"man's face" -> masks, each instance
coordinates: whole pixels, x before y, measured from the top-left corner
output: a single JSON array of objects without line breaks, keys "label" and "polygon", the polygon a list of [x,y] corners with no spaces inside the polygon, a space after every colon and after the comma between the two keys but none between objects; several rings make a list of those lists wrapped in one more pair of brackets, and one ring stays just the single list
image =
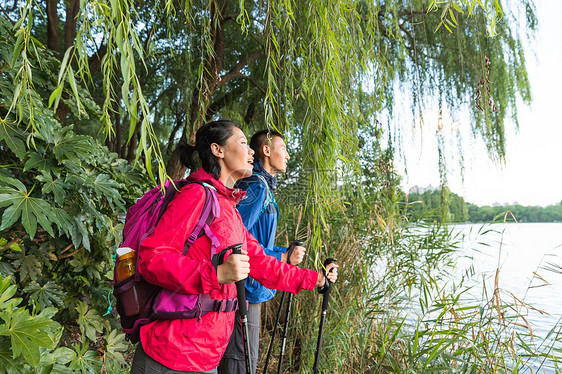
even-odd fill
[{"label": "man's face", "polygon": [[287,163],[290,157],[286,149],[286,146],[283,139],[277,136],[273,136],[270,143],[266,143],[269,147],[269,163],[271,167],[275,173],[285,173],[287,168]]}]

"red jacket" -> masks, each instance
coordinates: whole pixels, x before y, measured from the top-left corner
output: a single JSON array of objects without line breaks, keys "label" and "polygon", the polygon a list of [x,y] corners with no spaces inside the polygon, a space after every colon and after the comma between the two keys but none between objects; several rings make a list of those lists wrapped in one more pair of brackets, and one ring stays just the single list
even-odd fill
[{"label": "red jacket", "polygon": [[[203,207],[205,192],[202,186],[190,183],[178,193],[165,212],[152,235],[143,241],[138,252],[140,274],[149,282],[170,289],[193,294],[208,293],[214,299],[225,299],[237,296],[235,284],[219,284],[215,269],[210,260],[211,241],[205,235],[196,240],[190,248],[186,256],[182,255],[184,244],[198,221]],[[211,312],[199,319],[156,320],[142,327],[140,332],[142,346],[149,356],[171,369],[183,371],[208,371],[217,367],[229,341],[233,328],[235,313]],[[246,194],[238,189],[230,189],[201,169],[190,175],[189,180],[204,181],[216,188],[221,214],[209,227],[220,242],[217,252],[228,246],[244,242],[243,246],[250,258],[250,276],[269,288],[296,293],[304,289],[313,289],[319,273],[308,269],[303,269],[283,263],[264,253],[262,248],[245,228],[235,206]]]}]

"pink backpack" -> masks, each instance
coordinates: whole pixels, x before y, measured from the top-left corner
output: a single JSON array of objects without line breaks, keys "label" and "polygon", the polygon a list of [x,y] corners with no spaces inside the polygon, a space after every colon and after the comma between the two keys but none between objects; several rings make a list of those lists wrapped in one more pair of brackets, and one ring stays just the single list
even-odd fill
[{"label": "pink backpack", "polygon": [[[139,273],[138,264],[134,275],[116,284],[117,275],[114,269],[114,291],[117,301],[117,310],[120,316],[120,321],[127,338],[134,344],[140,340],[140,327],[156,319],[200,318],[207,313],[212,311],[231,312],[238,309],[238,299],[213,300],[208,294],[186,294],[166,289],[146,282]],[[216,250],[220,243],[208,227],[221,214],[215,188],[205,183],[180,180],[173,183],[167,180],[163,194],[160,187],[156,187],[141,197],[127,212],[123,233],[123,240],[120,247],[128,247],[137,252],[143,240],[153,233],[159,220],[178,191],[189,183],[199,183],[205,190],[205,203],[197,225],[188,238],[184,246],[183,255],[185,255],[194,241],[203,235],[207,235],[211,242],[211,259],[216,265],[221,262],[221,254],[217,254]],[[124,305],[132,302],[138,303],[133,309],[141,310],[138,314],[126,315]],[[118,256],[114,266],[116,270],[119,263]]]}]

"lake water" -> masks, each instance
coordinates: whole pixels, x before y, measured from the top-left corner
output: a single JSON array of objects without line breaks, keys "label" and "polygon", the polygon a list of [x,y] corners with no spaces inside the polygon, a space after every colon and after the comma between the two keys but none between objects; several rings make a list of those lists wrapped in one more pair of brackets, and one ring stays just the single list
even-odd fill
[{"label": "lake water", "polygon": [[[495,271],[499,269],[498,285],[501,292],[501,298],[508,303],[514,303],[515,297],[536,309],[521,308],[519,312],[523,314],[530,325],[535,336],[544,338],[553,327],[561,325],[562,317],[562,223],[508,223],[488,225],[476,224],[454,226],[453,230],[459,235],[461,249],[458,261],[458,273],[472,265],[475,272],[473,277],[475,285],[480,283],[480,287],[476,286],[472,291],[475,297],[481,297],[483,278],[491,296],[493,292]],[[556,373],[551,364],[547,360],[538,372],[547,373]],[[532,363],[533,373],[537,372],[537,363]],[[552,345],[553,334],[549,338]],[[561,348],[560,342],[555,347]]]}]

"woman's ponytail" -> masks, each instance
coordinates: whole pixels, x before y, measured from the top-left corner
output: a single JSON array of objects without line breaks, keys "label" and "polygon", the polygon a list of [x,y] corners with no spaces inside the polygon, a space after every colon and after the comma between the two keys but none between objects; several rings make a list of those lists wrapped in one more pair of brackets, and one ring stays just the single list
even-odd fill
[{"label": "woman's ponytail", "polygon": [[192,170],[194,170],[196,167],[195,161],[193,156],[196,149],[194,146],[189,145],[185,143],[179,143],[177,147],[180,156],[180,160],[183,166]]}]

